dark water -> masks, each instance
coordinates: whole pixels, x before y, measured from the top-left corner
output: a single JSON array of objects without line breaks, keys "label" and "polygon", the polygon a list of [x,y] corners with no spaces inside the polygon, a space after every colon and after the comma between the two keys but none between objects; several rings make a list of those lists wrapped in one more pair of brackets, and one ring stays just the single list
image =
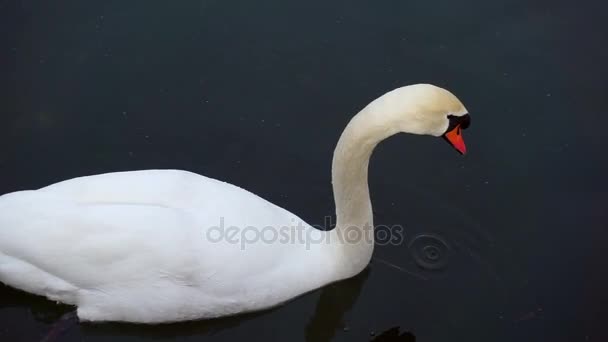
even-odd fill
[{"label": "dark water", "polygon": [[[77,326],[67,331],[59,340],[113,341],[188,340],[367,341],[396,326],[408,341],[458,341],[608,341],[608,264],[605,252],[608,244],[608,156],[606,152],[608,51],[604,4],[599,1],[396,1],[152,1],[5,1],[0,1],[0,109],[0,193],[35,188],[80,175],[151,168],[180,168],[228,181],[252,191],[316,224],[333,211],[329,169],[334,144],[349,118],[372,99],[397,86],[425,81],[449,88],[463,100],[474,120],[466,135],[469,154],[462,158],[437,138],[400,136],[381,144],[372,158],[370,179],[377,224],[405,226],[405,240],[398,246],[378,246],[368,271],[356,278],[315,291],[272,311],[237,318],[154,327],[109,324]],[[68,308],[0,286],[0,341],[38,341]]]}]

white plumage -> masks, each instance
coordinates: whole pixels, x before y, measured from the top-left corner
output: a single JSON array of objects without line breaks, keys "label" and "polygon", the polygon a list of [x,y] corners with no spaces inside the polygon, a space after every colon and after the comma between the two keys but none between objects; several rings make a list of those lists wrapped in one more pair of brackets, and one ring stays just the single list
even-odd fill
[{"label": "white plumage", "polygon": [[[374,239],[347,242],[339,238],[345,227],[373,225],[367,182],[367,163],[374,147],[381,140],[400,131],[441,136],[448,127],[447,114],[464,115],[467,111],[451,93],[431,85],[418,85],[397,89],[376,100],[353,119],[342,135],[334,156],[333,183],[336,202],[337,228],[330,232],[316,230],[291,213],[239,187],[192,173],[178,170],[152,170],[114,173],[72,179],[37,190],[11,193],[0,197],[0,281],[11,286],[61,302],[77,306],[78,318],[87,321],[122,321],[148,323],[169,322],[216,317],[269,308],[315,288],[359,273],[370,261]],[[230,226],[239,228],[231,238],[227,232]]]}]

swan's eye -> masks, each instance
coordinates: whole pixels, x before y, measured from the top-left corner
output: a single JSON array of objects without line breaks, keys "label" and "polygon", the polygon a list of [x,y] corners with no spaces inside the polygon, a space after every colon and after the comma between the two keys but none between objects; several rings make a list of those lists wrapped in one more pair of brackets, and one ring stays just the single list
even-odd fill
[{"label": "swan's eye", "polygon": [[[449,125],[447,131],[448,132],[452,130],[457,126],[458,126],[462,129],[467,129],[470,125],[470,118],[469,114],[466,114],[462,116],[448,115]],[[460,133],[460,131],[457,132]]]},{"label": "swan's eye", "polygon": [[449,125],[446,131],[446,132],[450,132],[451,131],[459,124],[458,119],[458,117],[453,115],[448,115]]}]

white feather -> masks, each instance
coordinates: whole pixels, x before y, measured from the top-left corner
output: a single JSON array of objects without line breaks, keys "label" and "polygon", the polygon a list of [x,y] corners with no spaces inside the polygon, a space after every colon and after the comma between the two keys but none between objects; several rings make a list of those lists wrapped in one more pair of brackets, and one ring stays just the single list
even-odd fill
[{"label": "white feather", "polygon": [[[419,85],[393,91],[375,101],[352,120],[342,135],[334,155],[333,182],[337,208],[337,228],[330,232],[316,230],[291,213],[239,187],[185,171],[173,170],[153,170],[113,173],[72,179],[37,190],[11,193],[0,197],[0,281],[14,287],[58,301],[76,306],[79,319],[87,321],[122,321],[148,323],[169,322],[216,317],[269,308],[328,283],[355,275],[368,264],[373,248],[373,239],[347,242],[340,235],[345,229],[373,224],[367,181],[367,164],[374,146],[383,139],[399,131],[434,134],[447,127],[446,112],[465,112],[460,102],[447,91],[431,86]],[[224,233],[228,227],[238,227],[237,235],[220,237],[217,227],[223,224]],[[248,228],[259,237],[254,241],[242,241]],[[427,119],[420,119],[418,108],[430,111]],[[259,235],[266,226],[271,236],[261,240]]]}]

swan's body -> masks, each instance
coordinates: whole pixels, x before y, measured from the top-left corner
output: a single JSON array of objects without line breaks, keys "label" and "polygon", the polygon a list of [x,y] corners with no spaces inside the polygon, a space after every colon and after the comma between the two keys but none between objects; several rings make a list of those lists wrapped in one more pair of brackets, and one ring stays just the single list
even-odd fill
[{"label": "swan's body", "polygon": [[[295,215],[241,188],[189,172],[174,170],[154,170],[114,173],[73,179],[37,190],[12,193],[0,197],[0,281],[14,287],[64,303],[76,305],[79,319],[92,321],[169,322],[222,316],[268,308],[329,283],[356,275],[369,263],[373,249],[372,214],[367,183],[367,165],[373,149],[384,138],[401,131],[441,136],[450,124],[447,115],[464,116],[467,111],[450,92],[430,85],[418,85],[398,89],[383,96],[368,106],[349,123],[336,148],[332,170],[338,228],[327,232],[310,227]],[[357,241],[344,240],[343,232],[354,226],[363,234]]]},{"label": "swan's body", "polygon": [[278,304],[309,289],[321,286],[330,280],[331,250],[312,245],[306,250],[304,245],[296,243],[242,243],[238,234],[231,240],[219,237],[218,227],[223,220],[224,230],[230,227],[271,227],[302,222],[298,217],[238,187],[184,171],[170,170],[149,170],[109,174],[79,178],[59,183],[37,191],[19,192],[3,196],[0,202],[0,279],[11,285],[61,302],[78,305],[78,316],[84,320],[111,320],[145,322],[173,321],[218,316],[259,309]]}]

